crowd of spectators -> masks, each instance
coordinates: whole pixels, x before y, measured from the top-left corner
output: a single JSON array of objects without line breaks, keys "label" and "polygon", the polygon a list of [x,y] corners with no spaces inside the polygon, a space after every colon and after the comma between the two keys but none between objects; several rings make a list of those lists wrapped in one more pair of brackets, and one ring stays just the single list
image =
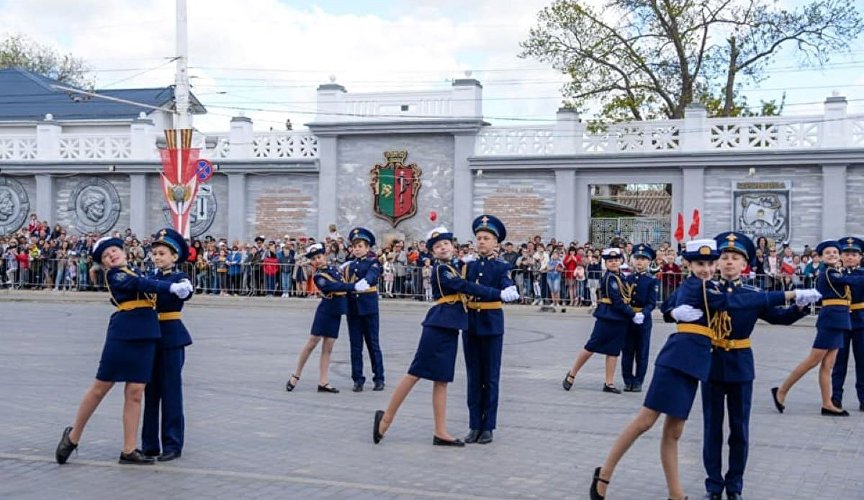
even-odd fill
[{"label": "crowd of spectators", "polygon": [[[311,279],[311,268],[303,255],[306,246],[317,241],[314,237],[285,235],[280,238],[257,237],[250,242],[208,236],[192,240],[189,261],[179,264],[192,278],[198,294],[304,297],[317,295]],[[102,289],[101,269],[92,260],[90,252],[99,234],[77,234],[57,224],[52,227],[32,213],[27,225],[14,234],[0,235],[0,284],[9,288],[88,291]],[[497,256],[511,264],[513,278],[525,304],[579,307],[596,305],[597,290],[604,267],[600,257],[602,248],[588,243],[558,241],[554,237],[546,241],[538,235],[523,242],[504,242]],[[382,298],[410,298],[431,301],[431,256],[423,241],[392,240],[383,243],[374,251],[382,266],[379,288]],[[819,256],[807,246],[798,254],[785,242],[775,244],[765,238],[758,238],[755,264],[745,272],[754,284],[765,289],[782,290],[812,286],[819,263]],[[657,257],[648,270],[659,279],[661,299],[673,291],[687,274],[686,261],[681,260],[675,247],[665,242],[655,249]],[[111,234],[124,239],[129,263],[146,271],[152,271],[150,236],[140,238],[129,229]],[[323,240],[330,263],[339,267],[350,255],[349,242],[332,226]],[[475,250],[471,241],[457,243],[459,259],[474,254]],[[632,253],[632,243],[615,237],[609,246],[620,247],[627,257]],[[623,273],[630,273],[625,259]]]}]

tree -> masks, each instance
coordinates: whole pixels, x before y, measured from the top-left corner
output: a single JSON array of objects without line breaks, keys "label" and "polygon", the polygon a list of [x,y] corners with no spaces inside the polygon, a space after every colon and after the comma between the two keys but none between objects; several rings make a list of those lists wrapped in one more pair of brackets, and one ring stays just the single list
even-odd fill
[{"label": "tree", "polygon": [[0,41],[0,68],[19,67],[33,72],[77,87],[92,89],[95,81],[89,76],[89,69],[84,61],[69,54],[61,54],[51,47],[39,44],[25,36],[20,34],[11,34]]},{"label": "tree", "polygon": [[[795,45],[801,66],[823,65],[837,52],[848,50],[851,42],[864,30],[861,14],[849,0],[818,0],[792,10],[781,9],[773,0],[607,0],[597,9],[581,1],[558,0],[538,13],[538,25],[530,30],[528,39],[522,42],[520,57],[537,59],[568,75],[571,80],[563,89],[566,106],[578,109],[593,101],[600,102],[600,118],[616,121],[627,119],[682,118],[687,105],[695,101],[714,102],[713,110],[720,116],[744,114],[740,93],[742,81],[757,82],[765,79],[775,57],[782,48]],[[763,104],[763,111],[778,111],[777,103],[770,101]]]}]

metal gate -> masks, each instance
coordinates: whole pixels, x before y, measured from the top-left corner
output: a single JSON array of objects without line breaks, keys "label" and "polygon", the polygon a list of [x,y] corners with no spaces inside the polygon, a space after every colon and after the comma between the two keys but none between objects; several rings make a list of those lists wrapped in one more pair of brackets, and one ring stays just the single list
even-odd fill
[{"label": "metal gate", "polygon": [[614,238],[619,237],[634,244],[647,243],[656,248],[661,242],[669,242],[671,238],[670,218],[666,217],[623,217],[619,218],[591,218],[590,241],[596,247],[607,247]]}]

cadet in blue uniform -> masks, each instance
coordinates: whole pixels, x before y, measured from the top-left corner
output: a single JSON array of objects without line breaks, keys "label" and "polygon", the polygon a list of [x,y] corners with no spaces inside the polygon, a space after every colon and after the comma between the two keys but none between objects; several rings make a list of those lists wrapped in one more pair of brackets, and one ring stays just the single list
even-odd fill
[{"label": "cadet in blue uniform", "polygon": [[[181,319],[181,311],[185,302],[191,295],[183,299],[167,293],[157,296],[157,308],[161,337],[156,352],[152,378],[145,388],[144,401],[144,415],[142,429],[142,447],[145,455],[155,457],[161,462],[170,461],[180,457],[183,449],[185,420],[183,411],[182,372],[185,360],[185,347],[192,344],[192,339]],[[187,274],[174,269],[175,262],[186,262],[189,254],[188,245],[182,235],[169,227],[157,232],[152,245],[151,256],[156,268],[154,279],[170,283],[191,281]]]},{"label": "cadet in blue uniform", "polygon": [[848,412],[835,406],[831,400],[831,384],[830,377],[839,349],[843,343],[844,334],[851,330],[850,306],[851,302],[851,287],[864,286],[864,276],[852,275],[842,269],[840,262],[841,243],[834,240],[826,240],[817,245],[816,250],[822,257],[823,265],[817,276],[816,288],[822,296],[822,305],[816,322],[817,334],[810,353],[805,360],[795,367],[780,386],[771,389],[775,407],[780,413],[784,413],[786,396],[797,381],[813,368],[820,365],[819,376],[819,384],[822,402],[821,414],[825,416],[849,416]]},{"label": "cadet in blue uniform", "polygon": [[[855,385],[860,411],[864,411],[864,287],[857,285],[851,287],[851,331],[844,333],[843,343],[838,352],[836,361],[832,373],[832,401],[836,407],[842,409],[843,386],[845,382],[850,351],[854,355],[856,380]],[[839,240],[842,246],[842,253],[841,257],[846,271],[853,275],[860,276],[864,275],[864,270],[860,267],[862,251],[864,247],[864,241],[855,237],[846,237]]]},{"label": "cadet in blue uniform", "polygon": [[562,383],[565,390],[570,390],[580,369],[594,353],[606,354],[603,391],[618,394],[622,392],[614,385],[614,375],[618,357],[623,347],[628,327],[631,323],[642,325],[646,314],[634,311],[630,304],[630,287],[625,277],[620,274],[620,267],[624,258],[621,250],[617,248],[608,248],[603,250],[602,257],[605,261],[607,270],[600,281],[598,306],[593,315],[596,319],[593,331],[588,341],[576,358],[573,366],[567,373]]},{"label": "cadet in blue uniform", "polygon": [[350,346],[351,372],[354,392],[362,392],[365,381],[363,370],[363,347],[365,343],[368,350],[373,373],[374,391],[384,390],[384,374],[383,359],[379,341],[379,317],[377,285],[381,271],[381,267],[374,253],[370,252],[371,247],[375,245],[375,236],[368,230],[359,226],[350,231],[349,236],[351,242],[353,258],[343,264],[345,282],[354,283],[362,279],[370,285],[364,292],[348,293],[348,309],[346,318],[348,323]]},{"label": "cadet in blue uniform", "polygon": [[352,284],[344,282],[338,269],[328,265],[324,245],[320,242],[307,247],[305,255],[315,270],[313,280],[322,297],[316,310],[309,339],[299,354],[296,370],[290,377],[286,384],[286,391],[293,391],[302,374],[303,367],[314,349],[323,337],[323,342],[319,366],[319,377],[318,392],[339,393],[338,389],[329,384],[329,364],[333,346],[338,336],[342,315],[347,313],[347,292],[363,292],[370,287],[364,278]]},{"label": "cadet in blue uniform", "polygon": [[126,382],[124,393],[123,426],[124,443],[119,462],[123,464],[154,464],[153,457],[147,457],[136,448],[139,421],[141,414],[141,401],[146,383],[150,381],[160,331],[155,307],[156,298],[153,294],[171,293],[183,298],[191,294],[193,287],[189,282],[169,283],[145,278],[139,271],[128,266],[122,240],[118,238],[103,238],[95,244],[92,258],[106,269],[106,280],[112,303],[118,308],[111,316],[96,378],[81,401],[73,425],[65,428],[55,452],[56,461],[63,465],[77,447],[87,422],[100,403],[116,382]]},{"label": "cadet in blue uniform", "polygon": [[660,453],[670,499],[685,499],[678,472],[678,443],[694,400],[699,381],[705,382],[708,378],[711,356],[711,340],[715,335],[715,329],[726,317],[726,296],[711,279],[716,269],[717,249],[714,239],[689,240],[682,255],[689,263],[691,273],[674,294],[664,302],[662,311],[677,323],[677,332],[670,335],[657,357],[653,376],[642,407],[637,415],[617,438],[602,467],[596,467],[589,491],[591,500],[603,499],[608,485],[618,463],[634,442],[654,425],[661,414],[666,414],[660,449]]},{"label": "cadet in blue uniform", "polygon": [[503,291],[467,281],[453,260],[453,235],[444,226],[431,230],[427,240],[427,248],[432,251],[436,261],[431,273],[431,282],[435,303],[428,312],[422,324],[423,328],[417,351],[406,375],[401,380],[392,395],[386,411],[380,410],[375,412],[373,423],[373,443],[379,443],[390,426],[399,408],[420,378],[433,381],[433,404],[434,424],[433,445],[463,447],[464,441],[454,438],[446,429],[446,408],[447,384],[453,381],[458,342],[459,330],[468,330],[469,322],[467,310],[468,294],[476,300],[491,301],[497,300],[510,301],[518,299],[518,293],[509,289]]},{"label": "cadet in blue uniform", "polygon": [[[469,412],[469,432],[464,439],[465,443],[489,444],[493,439],[493,431],[496,427],[500,372],[503,343],[504,317],[500,299],[488,300],[472,296],[468,302],[469,327],[462,336],[467,378],[467,401]],[[467,263],[466,277],[467,281],[499,290],[507,289],[519,294],[509,274],[510,264],[496,257],[497,246],[506,238],[506,228],[498,218],[490,215],[480,215],[472,223],[476,246],[479,257]]]},{"label": "cadet in blue uniform", "polygon": [[656,256],[655,251],[647,244],[640,244],[634,247],[632,255],[634,266],[634,272],[629,276],[627,281],[631,290],[631,298],[630,305],[634,312],[643,313],[644,319],[642,324],[629,322],[621,357],[622,377],[625,384],[624,392],[641,392],[647,370],[652,326],[652,313],[656,306],[658,290],[658,280],[647,271],[649,266]]},{"label": "cadet in blue uniform", "polygon": [[[750,337],[757,320],[762,319],[772,324],[789,325],[808,314],[808,305],[821,298],[816,290],[806,290],[763,292],[758,288],[741,283],[741,275],[747,263],[755,259],[755,244],[743,233],[725,232],[714,237],[721,252],[719,264],[721,276],[720,287],[727,295],[729,317],[731,321],[722,332],[723,336],[712,339],[711,368],[708,381],[702,383],[702,400],[704,425],[703,462],[707,475],[705,482],[707,492],[706,500],[721,500],[724,489],[729,500],[740,500],[743,489],[743,479],[749,448],[749,422],[755,369]],[[722,470],[723,427],[727,406],[729,415],[729,447],[728,470],[724,478]],[[796,300],[797,306],[783,307],[787,300]]]}]

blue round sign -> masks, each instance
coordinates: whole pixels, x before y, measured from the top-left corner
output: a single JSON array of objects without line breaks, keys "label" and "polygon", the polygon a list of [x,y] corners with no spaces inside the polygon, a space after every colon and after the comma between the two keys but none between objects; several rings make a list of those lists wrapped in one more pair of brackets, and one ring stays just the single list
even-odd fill
[{"label": "blue round sign", "polygon": [[204,159],[199,159],[197,163],[196,170],[196,174],[199,182],[204,183],[211,179],[213,175],[213,167],[212,163],[208,160]]}]

